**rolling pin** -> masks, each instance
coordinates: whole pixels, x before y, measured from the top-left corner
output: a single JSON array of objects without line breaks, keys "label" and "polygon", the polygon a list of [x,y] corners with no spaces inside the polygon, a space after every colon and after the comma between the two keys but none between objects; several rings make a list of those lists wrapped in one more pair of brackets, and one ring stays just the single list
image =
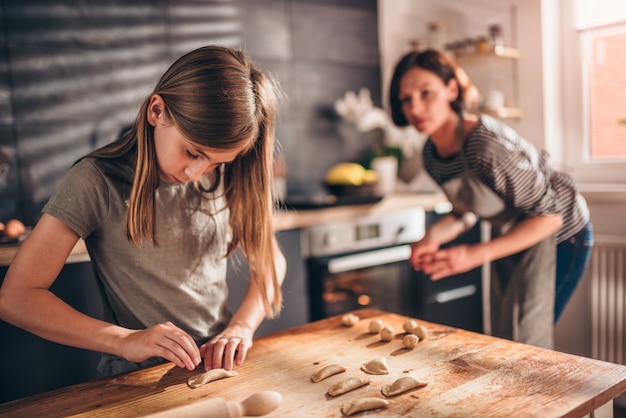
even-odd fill
[{"label": "rolling pin", "polygon": [[269,413],[278,407],[282,400],[281,393],[274,391],[260,391],[250,396],[240,403],[233,401],[228,401],[221,398],[214,398],[201,401],[191,404],[173,408],[145,416],[145,418],[169,418],[173,417],[180,418],[239,418],[247,416],[262,416]]}]

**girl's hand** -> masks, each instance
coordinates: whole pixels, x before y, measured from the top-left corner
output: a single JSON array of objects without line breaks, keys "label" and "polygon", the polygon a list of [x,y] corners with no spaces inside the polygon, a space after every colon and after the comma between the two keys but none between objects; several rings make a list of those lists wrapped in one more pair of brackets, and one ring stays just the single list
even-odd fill
[{"label": "girl's hand", "polygon": [[476,247],[468,245],[458,245],[437,251],[431,255],[429,261],[423,261],[421,265],[424,273],[430,275],[430,280],[438,280],[442,278],[468,271],[485,263]]},{"label": "girl's hand", "polygon": [[204,367],[207,371],[211,369],[219,368],[223,368],[227,370],[232,370],[233,365],[239,365],[243,364],[248,351],[252,346],[254,330],[249,327],[241,325],[231,324],[222,332],[200,347],[200,352],[204,360]]},{"label": "girl's hand", "polygon": [[415,243],[411,244],[411,255],[409,260],[414,269],[418,271],[423,269],[424,263],[428,263],[432,260],[432,256],[439,248],[440,245],[425,238]]},{"label": "girl's hand", "polygon": [[133,362],[140,362],[148,359],[152,357],[162,357],[174,363],[178,366],[192,371],[201,361],[200,351],[192,338],[185,332],[170,322],[160,323],[143,330],[133,331],[122,339],[121,356],[127,360]]}]

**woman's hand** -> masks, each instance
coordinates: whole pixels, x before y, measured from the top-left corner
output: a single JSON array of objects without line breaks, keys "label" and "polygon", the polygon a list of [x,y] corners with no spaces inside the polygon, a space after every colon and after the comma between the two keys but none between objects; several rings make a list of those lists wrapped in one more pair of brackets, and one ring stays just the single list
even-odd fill
[{"label": "woman's hand", "polygon": [[133,331],[122,338],[121,356],[127,360],[133,362],[140,362],[148,359],[152,357],[162,357],[174,363],[178,366],[190,370],[194,370],[197,365],[201,363],[201,354],[193,339],[185,332],[170,322],[155,325],[143,330]]},{"label": "woman's hand", "polygon": [[411,255],[409,260],[414,269],[418,271],[423,270],[423,266],[431,261],[433,254],[437,252],[439,248],[439,244],[428,239],[425,238],[415,243],[411,244]]},{"label": "woman's hand", "polygon": [[457,245],[434,252],[430,255],[428,260],[422,261],[421,268],[424,273],[429,275],[431,280],[438,280],[456,274],[465,272],[480,266],[485,262],[477,246],[467,245]]},{"label": "woman's hand", "polygon": [[233,365],[239,365],[243,364],[248,351],[252,346],[254,330],[247,326],[236,324],[231,324],[222,332],[200,347],[200,352],[204,360],[204,368],[207,370],[218,368],[223,368],[227,370],[232,370]]}]

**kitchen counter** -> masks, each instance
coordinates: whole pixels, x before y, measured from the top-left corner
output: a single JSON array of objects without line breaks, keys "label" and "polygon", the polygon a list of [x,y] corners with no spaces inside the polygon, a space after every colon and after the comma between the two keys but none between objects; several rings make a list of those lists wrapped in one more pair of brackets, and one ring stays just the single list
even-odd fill
[{"label": "kitchen counter", "polygon": [[420,207],[427,211],[437,210],[445,207],[449,204],[447,199],[443,193],[417,193],[413,194],[396,194],[387,196],[378,203],[368,204],[330,207],[321,209],[317,209],[278,211],[274,217],[275,229],[279,230],[283,230],[309,227],[318,224],[333,222],[364,216],[387,213],[404,209],[415,207]]},{"label": "kitchen counter", "polygon": [[[381,387],[409,375],[428,381],[427,386],[388,399],[389,405],[386,409],[368,412],[367,416],[388,417],[433,416],[496,417],[579,417],[596,412],[612,417],[612,400],[626,391],[626,366],[619,365],[539,348],[419,320],[427,329],[430,336],[413,349],[403,349],[400,333],[390,342],[381,342],[378,336],[367,333],[370,320],[379,319],[399,332],[407,317],[376,310],[354,311],[361,319],[354,327],[343,326],[339,315],[257,339],[244,364],[236,368],[237,376],[212,382],[196,389],[189,388],[185,381],[198,373],[177,368],[170,363],[115,377],[84,383],[0,405],[0,416],[54,417],[58,416],[135,417],[211,398],[220,398],[240,402],[257,391],[272,390],[280,392],[283,398],[281,405],[266,417],[341,417],[340,407],[350,401],[367,396],[381,397]],[[371,384],[336,397],[325,395],[331,385],[353,376],[372,379]],[[359,369],[364,362],[381,357],[385,358],[390,370],[389,375],[367,375]],[[318,369],[333,363],[346,367],[347,371],[313,384],[310,378]]]},{"label": "kitchen counter", "polygon": [[[387,196],[379,202],[372,204],[341,206],[310,210],[281,210],[276,212],[274,216],[274,224],[277,231],[301,228],[323,223],[373,214],[386,213],[412,207],[422,207],[426,210],[433,210],[442,205],[446,205],[447,201],[443,193],[417,193],[413,194],[398,194]],[[75,247],[67,261],[67,263],[89,261],[84,243],[81,239]],[[0,246],[0,266],[6,266],[10,264],[19,246]]]}]

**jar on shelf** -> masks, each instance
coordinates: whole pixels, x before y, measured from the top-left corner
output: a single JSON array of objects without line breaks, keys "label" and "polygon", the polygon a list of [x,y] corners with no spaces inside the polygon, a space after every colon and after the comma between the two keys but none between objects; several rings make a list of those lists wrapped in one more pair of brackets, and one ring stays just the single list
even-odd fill
[{"label": "jar on shelf", "polygon": [[475,43],[475,47],[476,53],[481,54],[485,54],[489,52],[489,44],[488,40],[486,36],[480,36],[476,38]]},{"label": "jar on shelf", "polygon": [[446,27],[444,23],[439,21],[428,22],[428,31],[429,35],[428,43],[430,48],[437,49],[443,51],[447,42]]},{"label": "jar on shelf", "polygon": [[468,37],[469,38],[466,38],[462,41],[463,45],[464,53],[466,56],[470,56],[474,54],[476,52],[475,47],[475,45],[473,39]]},{"label": "jar on shelf", "polygon": [[409,40],[409,46],[412,52],[413,51],[420,52],[425,50],[428,49],[429,45],[427,40],[422,38],[418,38],[414,39]]},{"label": "jar on shelf", "polygon": [[489,45],[492,51],[499,47],[504,46],[504,41],[502,33],[502,27],[498,24],[492,24],[488,26],[489,38]]}]

